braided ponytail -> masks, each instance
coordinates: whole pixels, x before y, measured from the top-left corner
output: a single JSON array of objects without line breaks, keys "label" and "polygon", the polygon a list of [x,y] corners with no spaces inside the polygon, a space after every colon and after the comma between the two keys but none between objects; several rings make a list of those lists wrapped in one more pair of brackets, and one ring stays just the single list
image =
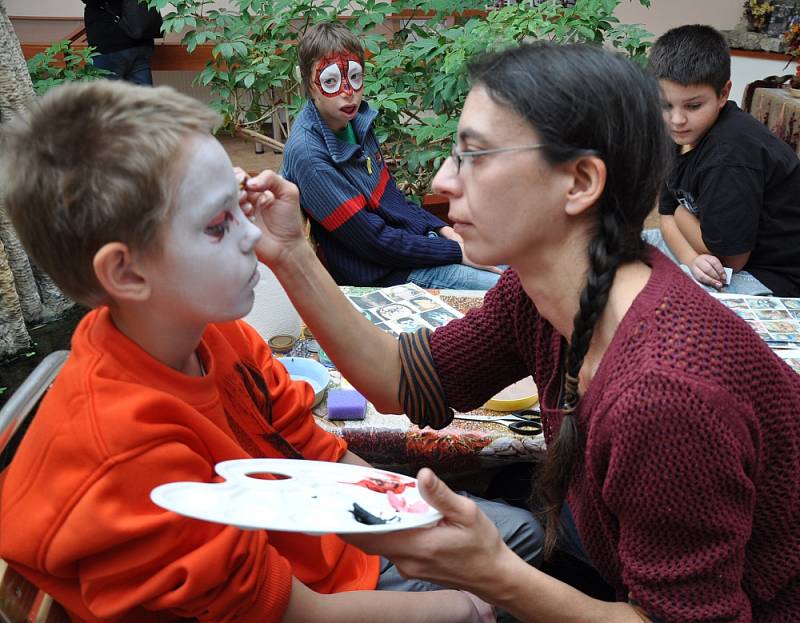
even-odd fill
[{"label": "braided ponytail", "polygon": [[586,285],[581,292],[578,312],[575,317],[573,331],[567,352],[563,358],[562,419],[556,438],[548,445],[547,456],[537,477],[537,488],[546,518],[546,527],[544,552],[546,557],[552,553],[556,542],[561,513],[574,470],[578,462],[580,451],[583,446],[574,415],[580,400],[578,390],[578,377],[586,354],[589,348],[596,324],[606,306],[617,269],[626,258],[619,250],[619,230],[613,219],[603,218],[599,232],[591,241],[588,248],[589,268]]}]

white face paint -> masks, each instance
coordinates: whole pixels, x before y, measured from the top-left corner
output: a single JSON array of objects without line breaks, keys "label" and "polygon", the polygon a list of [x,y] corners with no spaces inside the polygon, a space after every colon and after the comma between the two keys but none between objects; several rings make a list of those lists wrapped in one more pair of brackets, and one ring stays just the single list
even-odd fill
[{"label": "white face paint", "polygon": [[344,129],[356,116],[361,103],[363,83],[363,67],[355,54],[348,52],[334,54],[316,61],[313,68],[314,79],[310,95],[321,117],[332,131],[338,132]]},{"label": "white face paint", "polygon": [[363,87],[363,67],[357,62],[350,60],[348,63],[348,80],[353,90],[358,91]]},{"label": "white face paint", "polygon": [[337,64],[331,64],[324,68],[319,75],[319,79],[320,87],[324,94],[329,95],[334,95],[338,94],[341,88],[342,78],[341,72]]},{"label": "white face paint", "polygon": [[316,64],[315,83],[325,97],[333,98],[342,95],[351,96],[356,92],[360,91],[363,85],[363,67],[354,54],[349,52],[342,54],[337,54],[320,59]]},{"label": "white face paint", "polygon": [[163,233],[163,252],[145,261],[153,288],[152,304],[157,312],[180,318],[184,326],[201,327],[210,322],[221,322],[241,318],[250,311],[254,298],[253,289],[258,280],[257,263],[254,247],[262,232],[245,217],[238,204],[239,189],[228,156],[218,141],[210,136],[198,136],[188,142],[184,166],[174,199],[176,204]]}]

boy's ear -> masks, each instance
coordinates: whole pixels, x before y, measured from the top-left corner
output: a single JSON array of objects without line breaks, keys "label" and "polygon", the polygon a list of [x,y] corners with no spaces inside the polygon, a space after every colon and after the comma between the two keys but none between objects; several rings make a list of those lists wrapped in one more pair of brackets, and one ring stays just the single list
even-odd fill
[{"label": "boy's ear", "polygon": [[93,261],[93,267],[97,278],[104,290],[115,300],[142,301],[147,300],[150,294],[150,286],[144,274],[140,272],[128,246],[120,242],[112,242],[104,245],[96,252]]},{"label": "boy's ear", "polygon": [[599,156],[591,155],[580,157],[563,165],[572,176],[572,184],[568,190],[565,208],[567,215],[578,216],[596,204],[602,195],[606,183],[607,169],[604,161]]},{"label": "boy's ear", "polygon": [[728,80],[721,90],[719,97],[720,109],[727,102],[731,91],[732,85],[732,81]]}]

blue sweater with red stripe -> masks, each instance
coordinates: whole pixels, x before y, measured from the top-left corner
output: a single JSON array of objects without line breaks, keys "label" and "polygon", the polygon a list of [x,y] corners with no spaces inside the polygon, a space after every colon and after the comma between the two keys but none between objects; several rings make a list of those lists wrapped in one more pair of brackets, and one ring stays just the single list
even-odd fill
[{"label": "blue sweater with red stripe", "polygon": [[294,123],[285,148],[281,175],[299,187],[301,206],[311,221],[311,229],[329,271],[338,284],[387,286],[406,282],[410,272],[417,268],[460,263],[462,259],[461,248],[457,242],[440,237],[427,237],[428,232],[444,227],[446,223],[408,200],[398,188],[381,155],[380,146],[372,128],[377,113],[363,101],[352,124],[358,144],[350,144],[337,138],[320,116],[314,104],[309,101]]}]

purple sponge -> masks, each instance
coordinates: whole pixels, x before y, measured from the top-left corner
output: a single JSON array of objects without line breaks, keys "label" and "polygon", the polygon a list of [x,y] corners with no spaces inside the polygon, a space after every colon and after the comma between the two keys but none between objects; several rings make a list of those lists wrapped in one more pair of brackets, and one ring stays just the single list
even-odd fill
[{"label": "purple sponge", "polygon": [[358,391],[351,389],[332,389],[328,391],[328,397],[327,401],[328,411],[327,419],[331,420],[361,420],[365,418],[366,410],[366,399]]}]

